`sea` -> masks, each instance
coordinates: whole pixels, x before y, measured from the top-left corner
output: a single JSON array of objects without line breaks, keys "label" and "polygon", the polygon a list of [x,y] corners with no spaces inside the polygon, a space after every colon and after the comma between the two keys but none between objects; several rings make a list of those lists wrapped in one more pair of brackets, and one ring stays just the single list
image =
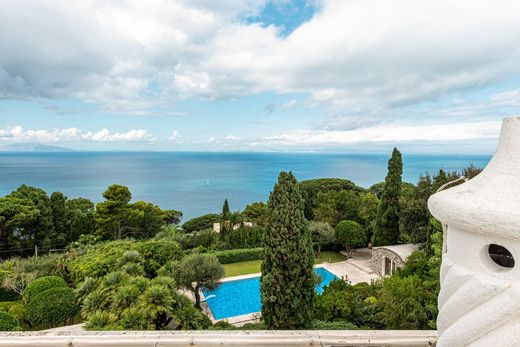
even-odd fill
[{"label": "sea", "polygon": [[[388,154],[297,153],[203,152],[0,152],[0,196],[7,194],[23,184],[39,187],[48,192],[61,191],[70,198],[84,197],[96,202],[102,201],[102,193],[109,185],[117,183],[128,186],[134,201],[141,200],[152,202],[164,209],[175,209],[183,212],[185,220],[207,213],[217,213],[221,211],[224,199],[228,198],[231,210],[242,210],[249,202],[266,201],[280,171],[292,171],[298,180],[329,177],[349,179],[359,186],[368,187],[384,180],[387,170]],[[439,169],[459,171],[472,164],[478,167],[485,167],[491,156],[479,155],[443,155],[421,154],[409,155],[403,154],[403,180],[415,184],[422,173],[436,173]]]}]

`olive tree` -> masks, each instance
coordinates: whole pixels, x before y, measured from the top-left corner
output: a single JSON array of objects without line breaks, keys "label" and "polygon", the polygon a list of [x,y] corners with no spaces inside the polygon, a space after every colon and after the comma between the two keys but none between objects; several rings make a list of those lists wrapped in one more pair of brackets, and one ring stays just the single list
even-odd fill
[{"label": "olive tree", "polygon": [[190,291],[194,294],[196,307],[200,309],[200,289],[212,290],[218,287],[220,281],[224,274],[224,268],[219,262],[216,256],[209,254],[192,254],[182,259],[173,269],[173,277],[178,285]]},{"label": "olive tree", "polygon": [[335,235],[334,230],[330,224],[326,222],[311,221],[308,226],[308,228],[311,234],[313,242],[317,243],[317,252],[316,256],[319,257],[321,256],[321,246],[326,243],[335,241]]}]

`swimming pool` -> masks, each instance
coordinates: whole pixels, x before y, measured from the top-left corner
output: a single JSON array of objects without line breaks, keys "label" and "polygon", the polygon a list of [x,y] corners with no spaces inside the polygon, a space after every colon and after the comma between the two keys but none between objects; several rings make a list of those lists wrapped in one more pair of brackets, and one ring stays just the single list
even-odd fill
[{"label": "swimming pool", "polygon": [[[211,291],[204,291],[204,297],[208,298],[206,301],[215,319],[217,320],[261,311],[260,290],[260,276],[250,278],[224,282],[216,289]],[[323,292],[323,288],[329,284],[336,276],[323,267],[314,268],[315,273],[321,277],[322,281],[316,288],[316,292],[320,294]]]}]

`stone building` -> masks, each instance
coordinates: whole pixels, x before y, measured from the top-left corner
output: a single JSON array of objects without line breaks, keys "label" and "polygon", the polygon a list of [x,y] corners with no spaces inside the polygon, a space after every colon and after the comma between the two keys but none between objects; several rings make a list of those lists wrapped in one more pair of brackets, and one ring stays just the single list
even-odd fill
[{"label": "stone building", "polygon": [[381,276],[389,276],[398,268],[402,268],[410,254],[418,250],[418,246],[411,244],[403,244],[399,245],[394,245],[375,247],[372,250],[371,266],[374,272]]}]

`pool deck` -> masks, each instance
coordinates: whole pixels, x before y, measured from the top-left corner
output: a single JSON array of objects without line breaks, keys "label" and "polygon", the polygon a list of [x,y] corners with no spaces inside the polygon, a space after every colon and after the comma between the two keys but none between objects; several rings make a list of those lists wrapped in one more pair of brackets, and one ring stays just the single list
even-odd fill
[{"label": "pool deck", "polygon": [[[344,261],[332,263],[327,262],[315,265],[314,268],[318,268],[323,267],[336,276],[343,279],[347,279],[353,284],[364,282],[369,283],[380,278],[377,274],[373,273],[370,267],[370,258],[363,248],[355,251],[350,259]],[[260,316],[260,312],[258,312],[216,320],[211,312],[207,303],[203,302],[203,311],[206,313],[213,323],[221,321],[226,321],[231,324],[237,326],[241,326],[247,323],[259,322]],[[251,278],[258,277],[262,274],[260,273],[255,273],[251,274],[227,277],[222,279],[222,282],[226,282]],[[202,293],[202,298],[204,297]]]}]

